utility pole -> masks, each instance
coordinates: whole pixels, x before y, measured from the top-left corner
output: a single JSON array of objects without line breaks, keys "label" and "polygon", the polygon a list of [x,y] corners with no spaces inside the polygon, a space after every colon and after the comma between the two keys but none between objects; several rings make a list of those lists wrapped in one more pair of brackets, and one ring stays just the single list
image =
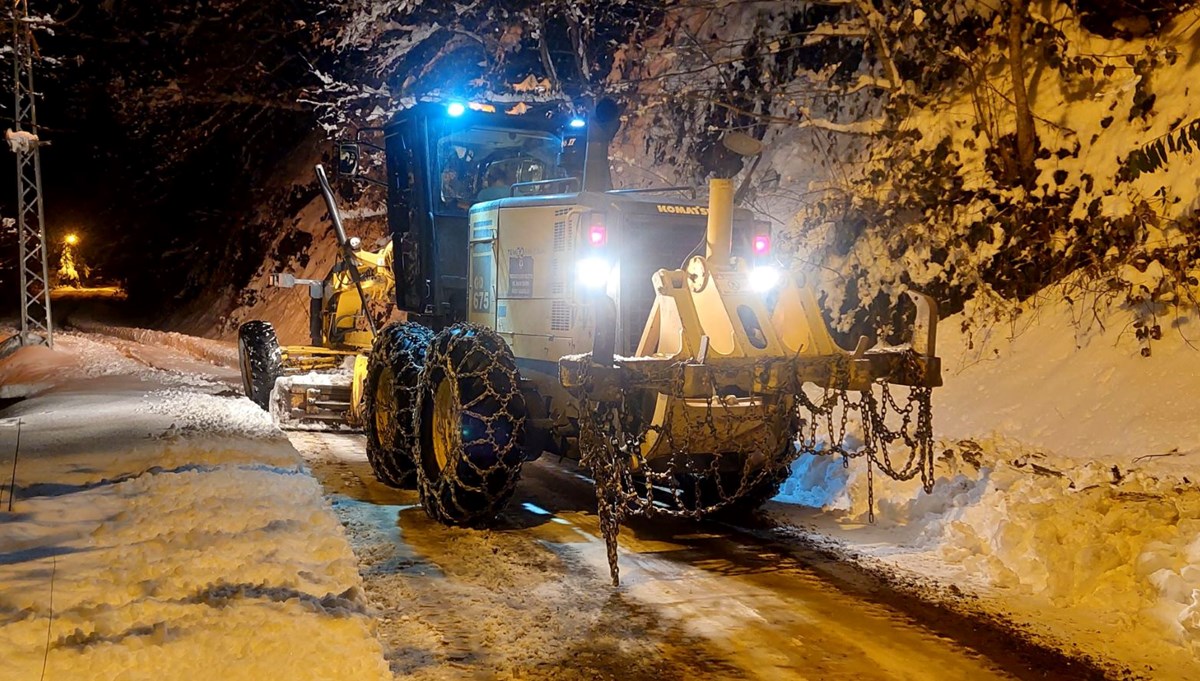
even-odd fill
[{"label": "utility pole", "polygon": [[14,128],[6,133],[6,139],[16,156],[18,209],[17,236],[19,245],[21,300],[21,341],[22,345],[39,344],[53,347],[53,337],[42,192],[40,156],[33,72],[35,46],[28,16],[28,0],[15,0],[12,7],[14,119]]}]

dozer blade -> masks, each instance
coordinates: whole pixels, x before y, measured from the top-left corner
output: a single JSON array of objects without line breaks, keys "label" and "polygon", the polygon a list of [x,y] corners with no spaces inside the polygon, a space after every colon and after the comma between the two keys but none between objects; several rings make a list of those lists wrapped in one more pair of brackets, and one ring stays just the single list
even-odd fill
[{"label": "dozer blade", "polygon": [[349,419],[352,397],[351,376],[339,373],[312,373],[281,377],[277,379],[270,403],[270,412],[277,425],[284,430],[335,430],[342,431],[355,430]]}]

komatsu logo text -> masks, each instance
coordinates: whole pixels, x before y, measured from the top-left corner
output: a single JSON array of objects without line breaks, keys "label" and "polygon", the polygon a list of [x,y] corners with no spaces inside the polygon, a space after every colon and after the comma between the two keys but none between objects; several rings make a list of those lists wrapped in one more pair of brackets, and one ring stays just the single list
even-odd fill
[{"label": "komatsu logo text", "polygon": [[666,204],[657,204],[656,207],[659,213],[683,215],[693,215],[708,216],[708,208],[704,206],[689,206]]}]

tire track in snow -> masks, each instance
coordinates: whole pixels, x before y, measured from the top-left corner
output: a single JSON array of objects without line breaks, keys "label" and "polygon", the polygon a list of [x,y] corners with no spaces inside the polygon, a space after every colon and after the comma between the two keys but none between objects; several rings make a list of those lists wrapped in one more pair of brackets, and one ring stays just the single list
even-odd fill
[{"label": "tire track in snow", "polygon": [[307,458],[315,476],[322,481],[358,556],[369,602],[378,612],[378,634],[388,650],[388,660],[398,677],[435,680],[471,678],[572,680],[633,679],[755,678],[724,660],[701,639],[607,585],[604,577],[576,557],[553,551],[522,533],[529,522],[541,522],[534,513],[506,514],[503,528],[490,532],[445,527],[431,521],[416,504],[416,492],[391,490],[374,481],[361,449],[361,436],[291,433],[293,443]]}]

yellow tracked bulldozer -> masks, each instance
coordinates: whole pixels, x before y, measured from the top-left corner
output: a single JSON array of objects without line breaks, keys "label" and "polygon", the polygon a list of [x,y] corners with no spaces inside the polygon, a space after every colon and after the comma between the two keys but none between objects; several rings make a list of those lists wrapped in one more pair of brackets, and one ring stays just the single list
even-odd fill
[{"label": "yellow tracked bulldozer", "polygon": [[[324,170],[316,169],[344,259],[323,282],[277,276],[279,285],[308,287],[313,303],[311,345],[279,347],[269,324],[248,321],[240,332],[245,392],[285,424],[331,423],[364,429],[370,463],[383,483],[418,487],[426,513],[445,524],[479,525],[494,519],[511,497],[523,463],[546,452],[581,459],[595,479],[607,536],[626,514],[706,514],[756,506],[776,493],[798,451],[822,448],[849,457],[867,454],[870,465],[900,477],[931,477],[929,390],[941,382],[935,349],[936,305],[916,292],[911,341],[902,347],[841,349],[833,340],[804,276],[773,264],[768,226],[733,204],[730,180],[712,180],[707,202],[682,196],[691,189],[612,190],[606,149],[619,120],[612,106],[600,105],[590,121],[570,116],[553,104],[526,106],[426,102],[400,113],[386,128],[361,132],[339,148],[339,175],[386,186],[391,243],[379,252],[365,251],[346,235]],[[361,155],[383,153],[387,179],[360,175]],[[847,414],[863,424],[863,447],[843,448]],[[370,311],[393,302],[407,320],[384,325]],[[816,427],[827,421],[827,443],[817,444]],[[903,466],[892,463],[898,446],[908,450]]]}]

